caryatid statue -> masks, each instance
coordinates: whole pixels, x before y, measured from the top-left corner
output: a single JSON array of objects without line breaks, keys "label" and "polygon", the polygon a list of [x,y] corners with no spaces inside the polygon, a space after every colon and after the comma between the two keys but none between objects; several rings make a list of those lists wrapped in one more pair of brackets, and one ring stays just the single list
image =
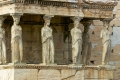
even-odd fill
[{"label": "caryatid statue", "polygon": [[83,23],[84,27],[84,31],[82,36],[83,40],[82,53],[82,63],[85,65],[89,64],[90,59],[91,51],[88,50],[92,50],[89,48],[93,47],[89,45],[91,44],[89,40],[90,39],[89,30],[89,26],[92,24],[90,23],[92,22],[88,21]]},{"label": "caryatid statue", "polygon": [[52,32],[52,28],[48,26],[50,26],[50,21],[52,17],[53,16],[47,15],[45,15],[44,18],[45,21],[44,26],[41,30],[41,35],[42,39],[41,37],[42,41],[42,61],[44,65],[50,64],[54,64],[54,45]]},{"label": "caryatid statue", "polygon": [[100,37],[102,40],[103,47],[102,58],[102,65],[108,65],[109,63],[110,56],[111,50],[111,44],[110,35],[111,35],[109,31],[109,26],[110,20],[103,20],[103,25],[104,27],[102,31],[101,32]]},{"label": "caryatid statue", "polygon": [[17,64],[18,63],[22,63],[23,57],[23,50],[22,37],[22,29],[20,25],[18,25],[20,21],[20,18],[22,14],[12,14],[13,19],[14,23],[11,29],[11,43],[12,57],[12,63]]},{"label": "caryatid statue", "polygon": [[80,64],[80,58],[82,47],[82,33],[80,29],[77,27],[79,27],[79,23],[81,19],[80,17],[74,17],[70,18],[74,21],[74,28],[72,29],[71,30],[72,44],[72,57],[73,65]]},{"label": "caryatid statue", "polygon": [[5,37],[5,29],[3,28],[2,27],[3,22],[5,18],[2,16],[0,16],[0,64],[5,64],[7,62],[6,57],[6,50]]}]

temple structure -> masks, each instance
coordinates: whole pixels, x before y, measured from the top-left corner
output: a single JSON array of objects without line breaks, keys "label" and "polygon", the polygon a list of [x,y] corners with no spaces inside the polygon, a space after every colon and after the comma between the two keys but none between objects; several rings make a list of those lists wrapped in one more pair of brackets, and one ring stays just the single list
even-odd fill
[{"label": "temple structure", "polygon": [[[3,1],[5,0],[0,0],[0,56],[0,80],[56,80],[110,80],[114,79],[113,73],[116,67],[109,65],[111,49],[111,44],[109,27],[110,21],[116,16],[113,14],[113,10],[117,3],[112,1],[106,1],[104,2],[100,1],[78,0],[80,1],[68,0],[48,0],[9,0]],[[90,65],[90,59],[92,52],[92,42],[90,42],[89,28],[93,20],[100,20],[104,23],[103,29],[99,35],[102,41],[101,43],[103,46],[101,64],[96,66]],[[82,31],[83,28],[83,33]]]}]

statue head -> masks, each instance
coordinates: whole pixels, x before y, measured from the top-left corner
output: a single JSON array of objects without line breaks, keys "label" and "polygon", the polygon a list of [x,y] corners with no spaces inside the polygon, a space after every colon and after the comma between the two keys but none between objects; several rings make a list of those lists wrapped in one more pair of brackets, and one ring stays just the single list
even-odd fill
[{"label": "statue head", "polygon": [[92,23],[92,21],[87,21],[82,23],[84,27],[84,33],[87,33],[89,30],[90,26]]},{"label": "statue head", "polygon": [[12,14],[13,20],[14,21],[14,25],[18,25],[19,24],[21,15],[19,14]]},{"label": "statue head", "polygon": [[74,27],[77,27],[75,28],[79,27],[79,21],[77,20],[75,21],[74,22]]},{"label": "statue head", "polygon": [[14,24],[18,25],[20,21],[20,17],[17,17],[17,16],[13,18],[14,20]]},{"label": "statue head", "polygon": [[6,17],[1,16],[0,17],[0,27],[2,27],[3,22],[5,18]]},{"label": "statue head", "polygon": [[50,20],[45,20],[44,26],[45,25],[47,27],[49,27],[50,23]]},{"label": "statue head", "polygon": [[79,23],[82,18],[77,16],[75,17],[71,17],[71,18],[74,22],[74,27],[79,27]]},{"label": "statue head", "polygon": [[104,28],[108,29],[109,27],[109,22],[108,21],[104,21],[103,24]]},{"label": "statue head", "polygon": [[110,25],[110,21],[113,19],[103,19],[105,20],[101,20],[103,21],[103,25],[105,29],[108,29]]},{"label": "statue head", "polygon": [[48,15],[45,15],[43,18],[45,22],[44,25],[44,26],[49,27],[52,16]]}]

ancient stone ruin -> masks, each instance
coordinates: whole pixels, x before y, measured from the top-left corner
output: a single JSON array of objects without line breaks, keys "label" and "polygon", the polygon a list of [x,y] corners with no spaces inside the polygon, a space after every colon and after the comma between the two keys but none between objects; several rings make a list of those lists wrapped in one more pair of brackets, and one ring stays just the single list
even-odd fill
[{"label": "ancient stone ruin", "polygon": [[[79,0],[26,0],[0,0],[0,80],[114,80],[114,72],[116,68],[115,66],[110,64],[110,55],[112,50],[111,41],[111,31],[109,30],[110,26],[110,22],[115,18],[115,14],[113,12],[114,7],[117,5],[117,2],[109,1]],[[102,47],[101,52],[102,50],[101,59],[95,58],[100,60],[100,64],[94,65],[95,61],[90,59],[93,53],[93,44],[91,40],[92,35],[88,32],[91,32],[91,26],[94,22],[94,20],[100,20],[103,24],[102,29],[96,38],[101,40],[99,47]],[[96,34],[93,30],[92,34],[94,35]]]}]

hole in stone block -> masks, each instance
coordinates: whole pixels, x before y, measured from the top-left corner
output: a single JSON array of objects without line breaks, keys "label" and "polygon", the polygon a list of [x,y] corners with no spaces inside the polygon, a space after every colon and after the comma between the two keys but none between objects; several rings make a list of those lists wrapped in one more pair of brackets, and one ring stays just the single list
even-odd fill
[{"label": "hole in stone block", "polygon": [[112,48],[111,53],[114,53],[114,50]]},{"label": "hole in stone block", "polygon": [[90,61],[93,65],[95,61],[91,60],[93,61]]},{"label": "hole in stone block", "polygon": [[92,35],[95,35],[95,32],[93,30]]}]

